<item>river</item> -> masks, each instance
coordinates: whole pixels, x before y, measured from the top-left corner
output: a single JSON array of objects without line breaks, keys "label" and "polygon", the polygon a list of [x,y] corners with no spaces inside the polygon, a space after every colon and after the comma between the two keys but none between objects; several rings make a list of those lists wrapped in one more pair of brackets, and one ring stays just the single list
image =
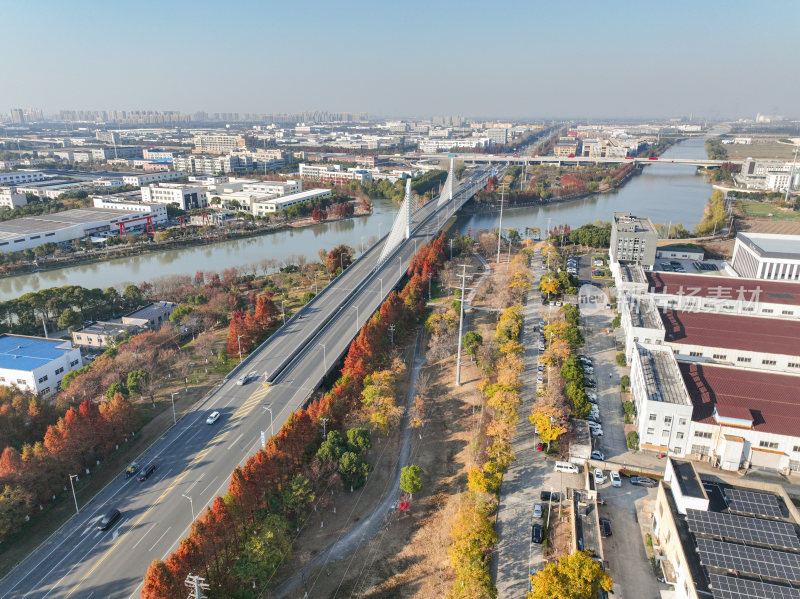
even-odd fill
[{"label": "river", "polygon": [[[573,228],[598,220],[609,221],[614,211],[629,211],[635,215],[649,216],[655,223],[674,224],[680,222],[689,230],[701,219],[704,205],[712,190],[705,178],[697,173],[697,169],[691,165],[653,164],[644,168],[642,173],[631,178],[619,190],[593,195],[585,198],[548,205],[518,208],[503,211],[502,229],[515,228],[524,233],[525,227],[540,227],[543,232],[551,221],[550,226],[565,224]],[[705,137],[689,139],[672,146],[660,157],[660,161],[678,158],[706,158],[704,146]],[[463,234],[469,230],[474,234],[482,229],[496,230],[498,223],[498,212],[462,215],[458,222],[458,230]]]},{"label": "river", "polygon": [[[373,215],[272,233],[256,237],[227,241],[211,245],[164,251],[102,262],[0,279],[0,300],[12,299],[28,292],[55,286],[76,285],[92,288],[120,287],[130,283],[139,283],[167,275],[184,274],[193,275],[197,270],[218,272],[228,267],[253,264],[264,258],[286,259],[293,255],[302,255],[309,261],[316,260],[319,248],[331,248],[342,243],[357,247],[374,236],[388,231],[398,207],[385,200],[377,199],[373,201]],[[694,167],[683,165],[653,164],[645,167],[643,173],[632,178],[619,190],[576,200],[544,206],[510,209],[503,212],[503,228],[512,227],[524,232],[525,227],[547,227],[550,218],[550,225],[567,224],[574,228],[596,220],[610,220],[613,211],[630,211],[661,223],[680,222],[687,228],[691,228],[700,220],[705,202],[711,193],[711,187]],[[693,138],[672,146],[660,159],[705,157],[704,138]],[[463,234],[469,229],[474,233],[482,229],[497,229],[497,212],[463,215],[458,222],[458,228]]]}]

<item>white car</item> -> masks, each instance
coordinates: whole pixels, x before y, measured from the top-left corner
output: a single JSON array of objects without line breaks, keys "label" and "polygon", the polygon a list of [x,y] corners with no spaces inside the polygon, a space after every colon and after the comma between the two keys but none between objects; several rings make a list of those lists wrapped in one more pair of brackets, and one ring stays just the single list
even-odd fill
[{"label": "white car", "polygon": [[542,513],[543,511],[542,506],[540,503],[536,503],[534,507],[533,516],[535,518],[540,518],[542,517]]},{"label": "white car", "polygon": [[593,401],[596,402],[597,400],[597,396],[595,393],[591,392],[587,392],[586,394],[589,401]]},{"label": "white car", "polygon": [[614,470],[610,471],[610,478],[612,487],[621,487],[621,479],[620,475],[618,471],[612,471]]},{"label": "white car", "polygon": [[605,476],[603,470],[597,467],[594,471],[594,478],[596,485],[600,485],[604,483],[605,481]]},{"label": "white car", "polygon": [[591,434],[594,436],[603,436],[603,431],[601,427],[597,426],[595,427],[590,427]]},{"label": "white car", "polygon": [[538,376],[537,379],[537,383],[541,384],[545,381],[544,380],[542,376]]},{"label": "white car", "polygon": [[594,374],[593,367],[589,366],[584,366],[584,370],[585,374],[591,375]]},{"label": "white car", "polygon": [[248,378],[248,375],[242,375],[237,379],[236,383],[239,387],[245,384]]},{"label": "white car", "polygon": [[220,412],[216,411],[215,411],[210,414],[206,420],[206,424],[212,425],[218,421],[220,417]]}]

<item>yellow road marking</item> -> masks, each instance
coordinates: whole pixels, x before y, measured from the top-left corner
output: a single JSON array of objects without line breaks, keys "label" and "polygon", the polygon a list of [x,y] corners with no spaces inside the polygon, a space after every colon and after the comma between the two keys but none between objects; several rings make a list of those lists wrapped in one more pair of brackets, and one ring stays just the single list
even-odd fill
[{"label": "yellow road marking", "polygon": [[254,392],[245,402],[242,406],[235,411],[226,428],[218,438],[214,438],[208,446],[194,457],[181,474],[169,485],[153,503],[126,532],[119,536],[117,540],[99,559],[92,567],[67,594],[65,599],[70,597],[82,584],[104,561],[119,544],[128,532],[134,529],[149,513],[176,485],[180,483],[199,461],[207,455],[215,445],[222,443],[234,427],[230,425],[247,416],[269,390],[263,388]]}]

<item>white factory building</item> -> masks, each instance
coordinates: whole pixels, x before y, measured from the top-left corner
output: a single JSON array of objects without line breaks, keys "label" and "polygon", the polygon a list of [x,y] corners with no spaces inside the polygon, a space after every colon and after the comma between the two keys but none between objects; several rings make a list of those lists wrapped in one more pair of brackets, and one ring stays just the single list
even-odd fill
[{"label": "white factory building", "polygon": [[94,208],[133,212],[137,213],[141,216],[151,216],[151,221],[154,225],[164,223],[168,221],[167,209],[165,204],[151,203],[146,203],[132,199],[127,199],[110,196],[95,196],[93,199]]},{"label": "white factory building", "polygon": [[0,337],[0,385],[16,387],[21,390],[44,396],[48,396],[60,389],[60,383],[66,373],[83,367],[79,348],[73,348],[71,341],[5,334]]},{"label": "white factory building", "polygon": [[171,183],[161,183],[156,185],[150,185],[146,187],[142,187],[142,201],[146,203],[175,204],[181,209],[186,210],[208,207],[207,188],[194,185]]},{"label": "white factory building", "polygon": [[252,203],[251,209],[254,216],[263,216],[283,210],[291,206],[319,198],[330,197],[332,194],[330,189],[311,189],[297,193]]},{"label": "white factory building", "polygon": [[140,174],[132,174],[123,176],[123,181],[125,185],[139,186],[139,187],[150,184],[168,181],[172,181],[186,177],[186,173],[179,171],[163,171],[159,172]]},{"label": "white factory building", "polygon": [[736,239],[731,262],[733,268],[740,276],[749,278],[782,281],[800,281],[800,235],[786,235],[759,233],[738,233]]},{"label": "white factory building", "polygon": [[27,204],[27,198],[26,194],[18,192],[16,188],[11,186],[6,187],[0,187],[0,207],[3,207],[11,209],[19,206],[23,206]]},{"label": "white factory building", "polygon": [[0,185],[17,185],[46,180],[47,177],[42,172],[36,171],[12,171],[8,172],[0,172]]}]

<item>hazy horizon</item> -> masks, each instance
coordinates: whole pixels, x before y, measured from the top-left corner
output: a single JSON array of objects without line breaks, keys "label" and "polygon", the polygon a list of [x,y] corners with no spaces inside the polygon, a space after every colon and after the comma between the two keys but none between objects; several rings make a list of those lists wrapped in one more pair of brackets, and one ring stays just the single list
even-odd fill
[{"label": "hazy horizon", "polygon": [[490,118],[591,119],[639,119],[690,116],[699,119],[754,118],[757,112],[797,117],[800,86],[786,41],[795,38],[800,4],[774,2],[670,3],[611,6],[583,0],[555,5],[486,5],[479,2],[378,4],[359,2],[340,4],[308,2],[299,11],[291,4],[238,3],[227,16],[217,4],[180,0],[166,4],[146,0],[133,4],[77,2],[5,5],[6,42],[16,56],[4,65],[6,86],[0,93],[0,110],[41,107],[47,115],[62,110],[176,110],[182,112],[290,113],[311,110],[361,112],[387,117],[424,117],[443,114]]}]

